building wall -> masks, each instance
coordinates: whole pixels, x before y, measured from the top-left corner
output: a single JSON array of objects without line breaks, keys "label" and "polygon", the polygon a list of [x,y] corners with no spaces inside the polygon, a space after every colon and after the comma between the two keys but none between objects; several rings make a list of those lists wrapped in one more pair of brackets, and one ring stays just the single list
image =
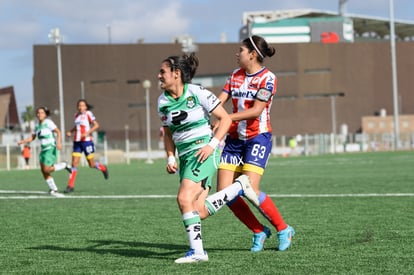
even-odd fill
[{"label": "building wall", "polygon": [[[362,117],[363,132],[366,134],[393,134],[394,128],[394,116],[368,116],[366,117]],[[414,115],[402,115],[398,116],[398,120],[399,132],[402,134],[409,134],[414,133]]]},{"label": "building wall", "polygon": [[13,85],[8,87],[0,88],[0,129],[6,129],[11,130],[15,129],[20,129],[19,116],[18,114]]},{"label": "building wall", "polygon": [[[384,108],[391,114],[393,107],[390,48],[389,42],[361,42],[357,43],[324,44],[320,43],[296,44],[273,44],[277,51],[275,56],[265,61],[265,65],[278,75],[278,91],[272,109],[272,123],[275,135],[288,135],[322,133],[332,132],[332,98],[328,95],[344,93],[345,97],[334,97],[338,131],[341,124],[347,124],[350,133],[361,131],[361,117],[373,115]],[[181,54],[181,44],[138,44],[114,45],[62,45],[63,89],[66,130],[73,126],[73,115],[76,111],[76,102],[81,96],[81,84],[83,80],[85,98],[96,108],[92,109],[108,139],[123,139],[125,135],[125,125],[129,126],[130,139],[145,139],[145,92],[141,84],[144,79],[148,79],[153,83],[150,92],[150,110],[152,138],[157,139],[160,125],[156,109],[158,96],[161,92],[158,87],[157,75],[161,61],[170,55]],[[34,45],[34,106],[46,105],[53,111],[59,108],[56,46],[50,45]],[[203,76],[218,74],[230,74],[237,66],[235,55],[240,44],[230,43],[228,44],[199,44],[197,54],[200,60],[200,65],[196,75]],[[414,71],[414,42],[397,42],[398,83],[400,100],[400,114],[413,114],[414,98],[413,94],[414,80],[410,72]],[[221,91],[222,86],[209,88],[217,94]],[[140,84],[127,84],[127,80],[141,80]],[[59,125],[59,117],[55,114],[51,117]]]}]

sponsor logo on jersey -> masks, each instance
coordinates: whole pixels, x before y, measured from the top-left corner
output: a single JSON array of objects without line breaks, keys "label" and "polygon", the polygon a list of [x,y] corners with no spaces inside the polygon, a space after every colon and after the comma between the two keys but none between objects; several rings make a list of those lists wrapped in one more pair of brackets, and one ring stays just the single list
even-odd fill
[{"label": "sponsor logo on jersey", "polygon": [[204,140],[202,139],[198,139],[200,140],[196,140],[195,143],[196,144],[200,144],[204,143]]},{"label": "sponsor logo on jersey", "polygon": [[259,83],[260,78],[259,77],[255,77],[249,82],[248,87],[249,88],[253,89],[257,88],[257,87]]},{"label": "sponsor logo on jersey", "polygon": [[233,89],[232,93],[232,97],[235,98],[254,98],[254,93],[251,91],[234,91]]},{"label": "sponsor logo on jersey", "polygon": [[274,85],[274,78],[271,76],[269,76],[266,83],[266,89],[270,91],[273,91]]}]

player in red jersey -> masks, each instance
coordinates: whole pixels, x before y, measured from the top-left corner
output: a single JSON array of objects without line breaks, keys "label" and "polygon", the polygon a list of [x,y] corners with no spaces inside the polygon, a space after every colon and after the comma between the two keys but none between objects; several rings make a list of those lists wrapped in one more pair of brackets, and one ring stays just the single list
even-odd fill
[{"label": "player in red jersey", "polygon": [[[219,98],[222,103],[231,100],[233,107],[233,113],[229,115],[233,121],[225,141],[225,145],[222,153],[217,182],[219,191],[230,185],[241,173],[250,177],[252,186],[259,198],[259,210],[277,230],[279,246],[279,251],[284,251],[290,247],[292,238],[295,233],[293,228],[285,223],[277,208],[270,197],[259,189],[259,185],[272,149],[272,130],[270,122],[270,113],[273,97],[276,93],[277,77],[263,65],[264,58],[274,56],[275,48],[269,46],[263,37],[254,35],[242,41],[239,51],[236,55],[240,68],[235,70],[228,79]],[[252,252],[262,251],[265,239],[270,237],[271,233],[270,229],[259,222],[246,203],[240,196],[228,204],[235,215],[254,233],[253,240]]]},{"label": "player in red jersey", "polygon": [[79,164],[80,158],[84,153],[90,168],[94,168],[100,170],[103,174],[105,179],[108,179],[108,168],[104,165],[94,160],[95,147],[93,141],[91,134],[99,128],[99,124],[96,119],[93,113],[91,112],[92,106],[88,104],[84,98],[77,101],[77,107],[78,111],[75,115],[74,126],[71,130],[66,133],[68,137],[73,136],[72,167],[68,182],[68,186],[64,192],[69,193],[74,191],[74,186],[77,173],[77,168]]}]

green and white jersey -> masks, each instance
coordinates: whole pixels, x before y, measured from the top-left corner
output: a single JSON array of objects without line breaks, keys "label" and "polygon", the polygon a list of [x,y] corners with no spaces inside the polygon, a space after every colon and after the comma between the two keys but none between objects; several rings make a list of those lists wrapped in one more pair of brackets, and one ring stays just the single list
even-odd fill
[{"label": "green and white jersey", "polygon": [[40,142],[41,146],[41,151],[46,151],[44,150],[52,149],[56,147],[56,142],[53,130],[57,127],[53,121],[47,118],[42,121],[44,122],[38,124],[35,129],[33,135],[34,133]]},{"label": "green and white jersey", "polygon": [[162,126],[168,126],[172,134],[172,138],[175,145],[180,156],[204,146],[209,142],[212,136],[212,132],[210,124],[210,114],[220,103],[219,99],[210,91],[201,86],[190,84],[185,84],[183,93],[179,98],[175,99],[169,95],[166,91],[158,97],[158,112],[162,122]]}]

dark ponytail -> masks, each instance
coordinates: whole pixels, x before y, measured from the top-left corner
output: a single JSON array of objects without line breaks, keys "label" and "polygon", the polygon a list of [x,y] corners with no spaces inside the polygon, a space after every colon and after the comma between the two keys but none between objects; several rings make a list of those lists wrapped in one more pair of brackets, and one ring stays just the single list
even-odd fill
[{"label": "dark ponytail", "polygon": [[168,63],[172,71],[176,70],[180,70],[181,72],[181,79],[183,83],[191,83],[192,80],[195,74],[199,64],[199,61],[195,53],[191,53],[190,55],[184,54],[181,56],[171,56],[162,61]]}]

